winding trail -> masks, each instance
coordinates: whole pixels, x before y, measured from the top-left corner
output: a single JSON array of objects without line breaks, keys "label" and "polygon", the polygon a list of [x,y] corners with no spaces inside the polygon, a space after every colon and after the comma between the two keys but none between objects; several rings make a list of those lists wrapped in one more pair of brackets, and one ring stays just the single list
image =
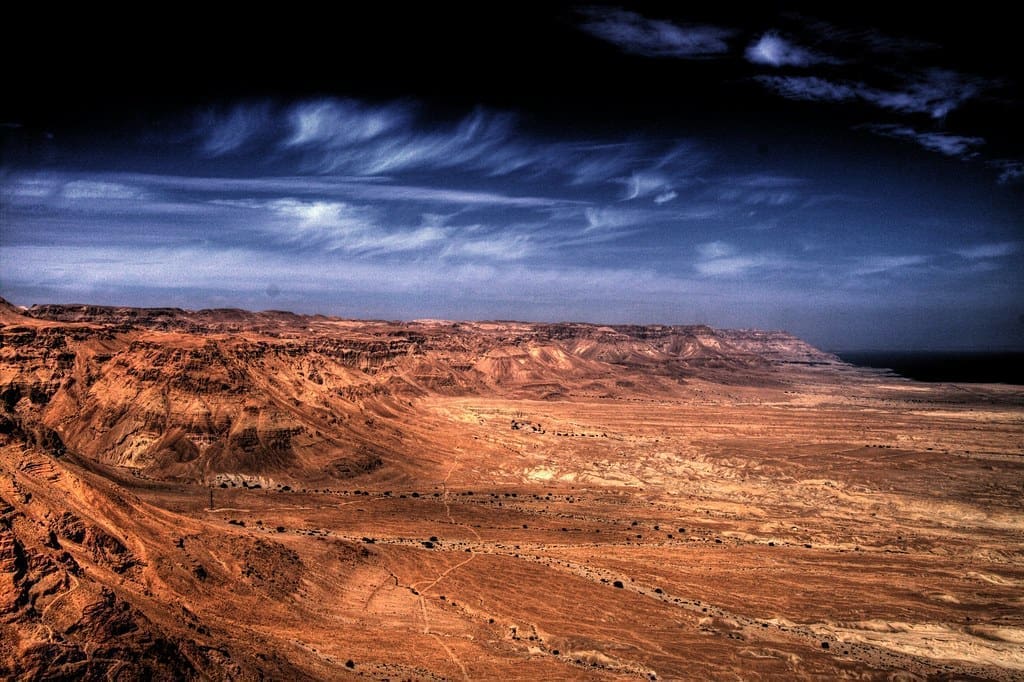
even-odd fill
[{"label": "winding trail", "polygon": [[[423,632],[435,639],[448,655],[450,659],[461,671],[464,680],[470,680],[467,670],[460,660],[441,638],[441,634],[431,632],[429,619],[426,607],[425,594],[451,573],[467,564],[476,557],[475,551],[470,547],[470,556],[463,561],[446,569],[424,588],[416,591],[419,600],[424,627]],[[465,527],[474,535],[477,541],[481,541],[480,535],[469,525],[457,522],[452,517],[448,500],[449,492],[447,484],[459,462],[455,462],[451,467],[442,481],[443,492],[442,499],[445,509],[445,515],[451,524]],[[415,589],[419,583],[414,583],[409,587]]]},{"label": "winding trail", "polygon": [[471,680],[465,667],[458,658],[444,642],[441,638],[439,634],[427,632],[430,636],[438,642],[438,643],[445,651],[454,664],[461,670],[464,680]]}]

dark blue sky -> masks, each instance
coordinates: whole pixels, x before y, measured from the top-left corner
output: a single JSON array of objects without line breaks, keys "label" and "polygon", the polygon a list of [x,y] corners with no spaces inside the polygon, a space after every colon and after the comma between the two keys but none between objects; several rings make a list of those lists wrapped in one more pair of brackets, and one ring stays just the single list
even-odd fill
[{"label": "dark blue sky", "polygon": [[[345,26],[292,35],[304,23],[294,19],[225,37],[212,31],[179,43],[173,24],[163,33],[87,42],[56,29],[50,46],[79,56],[62,76],[29,72],[13,82],[14,102],[3,108],[0,235],[0,295],[17,303],[62,302],[288,309],[353,317],[564,320],[713,324],[720,327],[786,328],[827,349],[1024,347],[1024,158],[1019,131],[1020,87],[998,18],[933,17],[924,21],[773,8],[746,15],[645,4],[506,9],[504,15],[406,14],[398,6],[351,16]],[[133,63],[147,78],[140,82],[116,64]],[[263,42],[270,29],[293,38]]]}]

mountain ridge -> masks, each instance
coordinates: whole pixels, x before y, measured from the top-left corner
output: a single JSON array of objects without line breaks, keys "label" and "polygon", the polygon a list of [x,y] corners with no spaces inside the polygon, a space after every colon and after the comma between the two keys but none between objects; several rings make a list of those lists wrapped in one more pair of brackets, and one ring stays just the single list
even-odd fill
[{"label": "mountain ridge", "polygon": [[[777,385],[784,380],[786,367],[842,367],[839,360],[784,332],[715,330],[705,325],[597,325],[581,323],[470,322],[418,323],[349,320],[276,311],[256,313],[234,309],[190,311],[173,308],[43,305],[21,310],[5,304],[0,325],[0,389],[7,419],[30,431],[45,433],[36,440],[54,442],[101,462],[129,467],[152,476],[237,482],[273,472],[280,476],[294,469],[329,477],[360,475],[401,457],[401,420],[410,417],[411,401],[431,395],[504,395],[551,400],[583,391],[607,397],[672,395],[690,380]],[[398,420],[390,440],[375,433],[380,413]]]}]

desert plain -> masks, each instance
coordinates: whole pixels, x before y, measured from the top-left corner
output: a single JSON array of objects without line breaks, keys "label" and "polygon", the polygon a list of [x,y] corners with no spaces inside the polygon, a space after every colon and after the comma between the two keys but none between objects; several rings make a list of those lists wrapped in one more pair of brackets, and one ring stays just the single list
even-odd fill
[{"label": "desert plain", "polygon": [[42,306],[25,309],[3,303],[0,325],[0,677],[11,679],[387,679],[391,680],[866,679],[1024,680],[1024,390],[1006,385],[921,383],[851,366],[785,333],[686,327],[419,321],[400,324],[265,312]]}]

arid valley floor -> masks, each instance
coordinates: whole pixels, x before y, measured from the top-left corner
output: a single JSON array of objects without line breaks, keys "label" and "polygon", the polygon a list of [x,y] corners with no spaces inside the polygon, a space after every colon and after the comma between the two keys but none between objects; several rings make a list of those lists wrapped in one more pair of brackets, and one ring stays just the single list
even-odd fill
[{"label": "arid valley floor", "polygon": [[6,679],[603,679],[1024,679],[1024,390],[1004,385],[924,384],[853,368],[783,333],[718,331],[703,327],[612,327],[513,323],[355,322],[290,314],[39,306],[26,311],[3,303],[0,316],[0,675]]}]

